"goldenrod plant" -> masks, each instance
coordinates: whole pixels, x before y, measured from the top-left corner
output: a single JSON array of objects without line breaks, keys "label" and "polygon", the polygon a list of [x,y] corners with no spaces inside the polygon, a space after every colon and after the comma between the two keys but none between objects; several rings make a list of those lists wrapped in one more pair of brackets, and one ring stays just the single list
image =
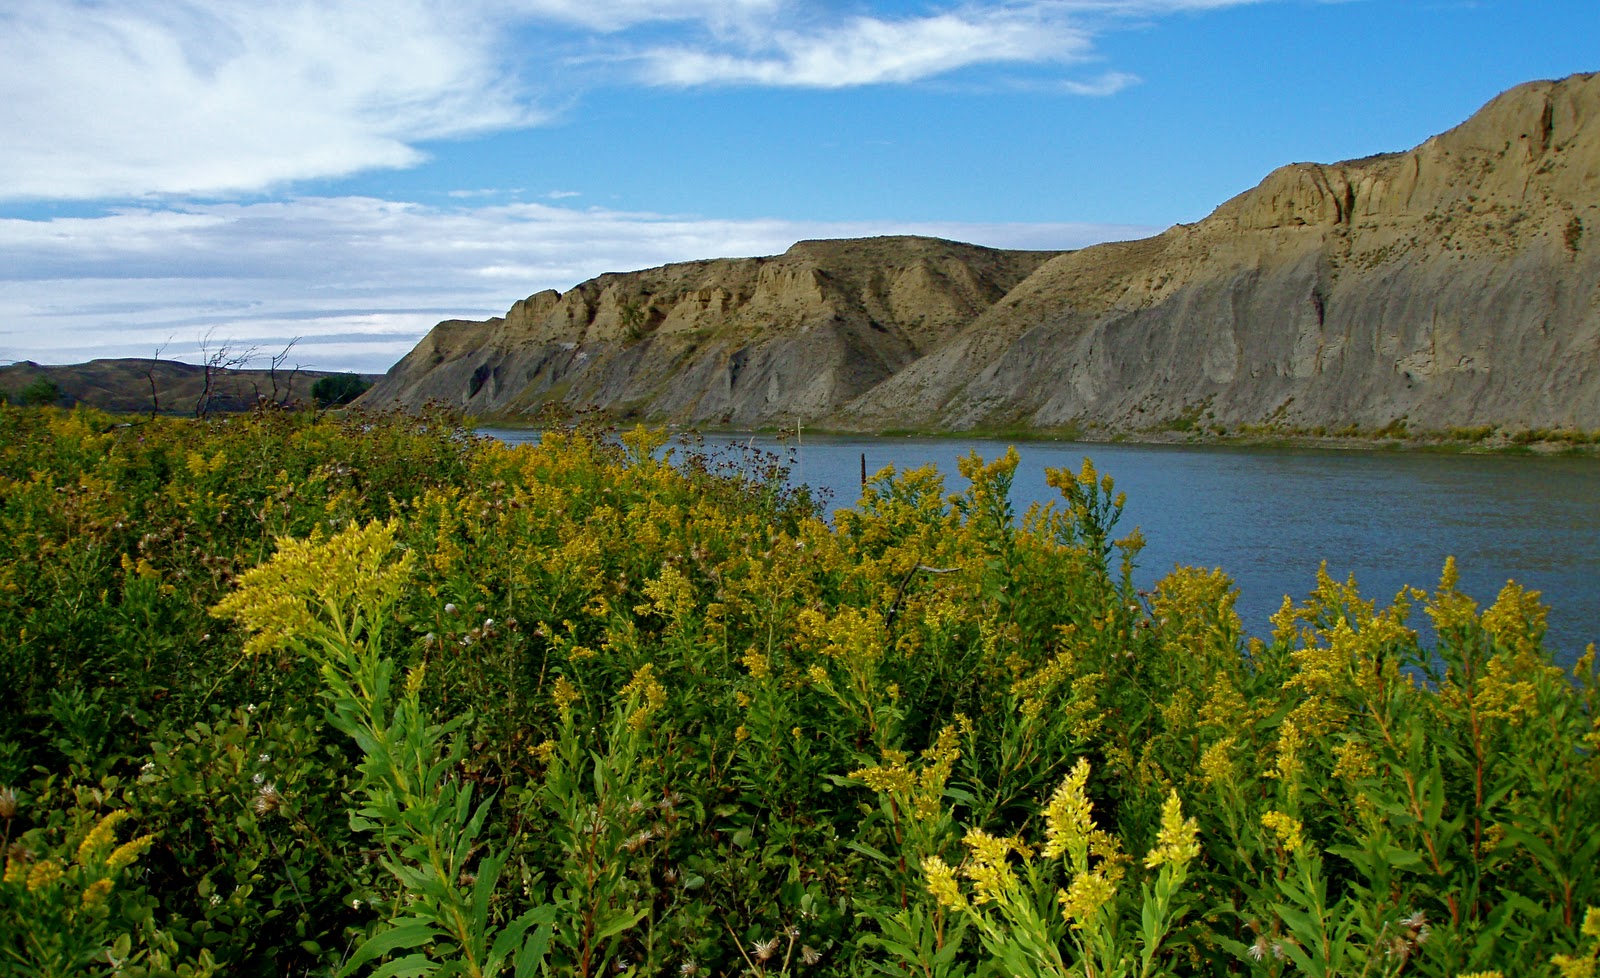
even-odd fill
[{"label": "goldenrod plant", "polygon": [[[459,975],[482,978],[510,971],[521,978],[539,973],[550,940],[551,910],[539,905],[503,920],[494,902],[505,857],[485,848],[482,835],[493,799],[473,803],[473,789],[458,777],[464,747],[456,735],[469,714],[440,723],[431,722],[419,697],[427,666],[421,663],[408,672],[399,691],[392,688],[396,664],[384,652],[384,629],[411,576],[412,558],[397,551],[392,522],[350,526],[327,539],[284,540],[272,559],[242,574],[238,587],[213,609],[215,615],[235,618],[251,633],[242,650],[247,657],[284,647],[310,658],[320,670],[332,725],[353,739],[360,750],[363,803],[351,816],[352,829],[376,833],[384,848],[383,864],[399,885],[398,894],[374,902],[387,916],[386,926],[361,944],[338,971],[340,975],[354,974],[369,962],[400,949],[420,949],[374,971],[373,975]],[[269,784],[258,795],[258,809],[276,808],[282,796]]]},{"label": "goldenrod plant", "polygon": [[[1263,975],[1580,978],[1594,969],[1600,869],[1600,675],[1593,657],[1547,647],[1539,597],[1511,584],[1484,608],[1460,592],[1452,563],[1436,585],[1378,601],[1308,565],[1307,591],[1264,625],[1240,621],[1224,570],[1177,568],[1144,594],[1131,583],[1143,538],[1120,525],[1121,493],[1093,464],[1048,475],[1060,498],[1018,515],[1009,500],[1016,455],[961,461],[969,487],[953,494],[935,469],[883,470],[832,513],[787,483],[781,459],[738,449],[715,453],[655,430],[553,425],[536,444],[514,447],[476,437],[453,417],[282,412],[133,422],[88,411],[0,405],[0,808],[8,871],[0,907],[0,975],[404,974],[555,975]],[[111,839],[77,853],[102,820],[118,812]],[[111,870],[111,854],[137,838],[143,854]]]},{"label": "goldenrod plant", "polygon": [[[73,813],[80,828],[62,837],[36,830],[9,846],[0,885],[0,926],[9,939],[0,949],[5,958],[0,973],[28,974],[42,978],[66,978],[94,970],[118,970],[135,963],[133,939],[142,908],[133,869],[155,840],[151,834],[136,835],[119,842],[119,826],[133,815],[127,808],[114,808],[94,818],[92,809],[79,806]],[[9,828],[17,816],[18,797],[13,789],[0,789],[0,813]]]}]

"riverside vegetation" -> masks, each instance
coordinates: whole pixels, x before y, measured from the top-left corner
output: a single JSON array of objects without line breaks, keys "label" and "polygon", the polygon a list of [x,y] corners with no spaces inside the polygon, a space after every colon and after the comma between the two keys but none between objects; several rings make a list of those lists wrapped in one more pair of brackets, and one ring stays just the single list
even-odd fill
[{"label": "riverside vegetation", "polygon": [[[1116,535],[1122,499],[1092,466],[1051,475],[1060,503],[1016,516],[1007,498],[1016,455],[961,463],[971,488],[948,497],[937,471],[880,472],[830,524],[770,459],[658,458],[663,434],[554,431],[520,449],[472,437],[446,418],[281,413],[130,425],[94,412],[0,406],[0,809],[7,859],[0,889],[0,973],[26,975],[483,975],[1332,976],[1593,975],[1600,946],[1600,684],[1592,646],[1569,676],[1542,649],[1543,608],[1514,584],[1485,610],[1457,591],[1450,565],[1431,594],[1409,589],[1384,606],[1321,574],[1303,603],[1285,602],[1269,641],[1246,640],[1223,572],[1179,569],[1146,594],[1129,583],[1139,534]],[[1438,644],[1420,646],[1410,615],[1431,617]]]}]

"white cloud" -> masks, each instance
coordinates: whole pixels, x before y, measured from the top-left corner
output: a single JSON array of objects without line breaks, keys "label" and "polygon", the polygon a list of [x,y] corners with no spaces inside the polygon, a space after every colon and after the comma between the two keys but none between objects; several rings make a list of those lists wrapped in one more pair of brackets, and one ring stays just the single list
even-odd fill
[{"label": "white cloud", "polygon": [[210,194],[255,190],[298,179],[343,175],[375,167],[407,167],[422,159],[415,142],[528,124],[538,116],[516,98],[501,69],[482,55],[496,41],[493,27],[466,7],[455,17],[430,0],[393,0],[380,6],[351,0],[160,0],[89,3],[82,0],[14,0],[0,20],[0,89],[9,93],[0,133],[0,193],[13,198],[85,198],[153,194]]},{"label": "white cloud", "polygon": [[[423,142],[535,125],[549,118],[541,100],[567,100],[572,84],[743,85],[828,88],[916,81],[979,65],[1081,64],[1093,60],[1095,36],[1131,19],[1235,5],[1256,0],[975,0],[959,6],[924,0],[922,12],[903,16],[841,15],[835,6],[780,0],[9,0],[0,7],[0,89],[7,97],[0,119],[0,199],[39,200],[222,196],[269,191],[299,181],[416,165],[424,160]],[[1059,91],[1090,95],[1110,94],[1131,77],[1110,71],[1094,82],[1064,82]]]},{"label": "white cloud", "polygon": [[1120,72],[1108,72],[1088,82],[1068,81],[1062,83],[1062,87],[1072,94],[1093,97],[1103,97],[1115,94],[1130,86],[1138,83],[1140,79],[1136,76]]},{"label": "white cloud", "polygon": [[772,34],[767,52],[750,55],[710,53],[677,47],[658,48],[645,53],[647,79],[660,84],[685,85],[732,83],[830,88],[919,80],[975,64],[1075,60],[1087,54],[1091,45],[1087,32],[1048,14],[1048,7],[1036,6],[981,8],[899,20],[859,17],[823,31],[782,30]]},{"label": "white cloud", "polygon": [[0,219],[0,358],[70,363],[101,356],[148,356],[165,343],[167,356],[195,357],[197,341],[211,331],[217,339],[273,352],[298,335],[297,362],[326,369],[384,370],[407,351],[440,319],[498,316],[516,299],[545,288],[564,290],[598,274],[708,257],[776,254],[798,239],[901,233],[926,234],[1000,247],[1065,248],[1151,233],[1151,228],[1073,224],[991,224],[724,220],[526,204],[444,210],[369,198],[306,198],[278,202],[130,209],[100,217],[41,220]]},{"label": "white cloud", "polygon": [[[858,16],[836,23],[778,23],[761,32],[748,30],[692,43],[652,46],[639,54],[645,80],[654,84],[680,86],[715,85],[756,85],[831,89],[875,84],[915,82],[977,65],[1076,64],[1095,60],[1094,37],[1128,20],[1243,5],[1264,0],[1018,0],[1014,2],[976,2],[923,15],[898,18]],[[1065,82],[1060,89],[1071,94],[1101,96],[1115,93],[1136,80],[1132,75],[1112,71],[1091,82]]]}]

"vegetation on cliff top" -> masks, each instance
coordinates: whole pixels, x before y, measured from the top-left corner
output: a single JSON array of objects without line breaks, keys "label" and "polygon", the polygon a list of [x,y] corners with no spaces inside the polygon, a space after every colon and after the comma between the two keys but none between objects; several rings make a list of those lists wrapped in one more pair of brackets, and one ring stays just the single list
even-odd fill
[{"label": "vegetation on cliff top", "polygon": [[[1591,650],[1568,677],[1549,663],[1538,599],[1511,584],[1487,610],[1456,591],[1451,566],[1431,594],[1407,590],[1386,608],[1321,575],[1303,604],[1285,603],[1270,642],[1243,639],[1226,575],[1185,568],[1141,594],[1128,581],[1139,535],[1117,536],[1121,499],[1093,466],[1052,475],[1061,503],[1016,517],[1006,497],[1016,457],[962,462],[971,489],[948,497],[937,471],[882,472],[830,523],[763,457],[658,459],[661,434],[560,431],[521,449],[470,437],[448,418],[280,413],[124,426],[101,414],[0,407],[0,815],[7,849],[0,903],[0,974],[1101,975],[1590,975],[1599,945],[1600,679]],[[1439,644],[1425,649],[1405,622],[1416,605],[1433,620]]]}]

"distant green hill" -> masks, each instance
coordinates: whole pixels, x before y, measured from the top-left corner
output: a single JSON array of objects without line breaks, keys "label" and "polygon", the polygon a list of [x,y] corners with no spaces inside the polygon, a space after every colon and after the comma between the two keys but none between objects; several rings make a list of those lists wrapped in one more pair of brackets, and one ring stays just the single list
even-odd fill
[{"label": "distant green hill", "polygon": [[[61,406],[82,404],[110,412],[183,415],[251,410],[262,399],[284,405],[310,402],[313,385],[320,379],[342,375],[338,372],[280,369],[211,369],[209,398],[206,367],[177,361],[140,358],[119,359],[99,359],[72,365],[45,365],[24,361],[0,367],[0,389],[12,403],[20,402],[23,392],[44,378],[59,387]],[[371,375],[360,375],[369,382],[376,378]]]}]

